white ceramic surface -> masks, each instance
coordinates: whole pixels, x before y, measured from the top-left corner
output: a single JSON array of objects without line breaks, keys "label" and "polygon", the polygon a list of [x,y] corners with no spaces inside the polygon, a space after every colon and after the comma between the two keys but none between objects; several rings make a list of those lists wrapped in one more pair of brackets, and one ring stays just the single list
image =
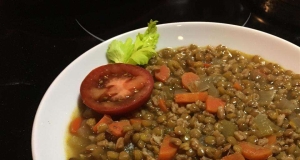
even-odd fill
[{"label": "white ceramic surface", "polygon": [[[108,45],[112,40],[116,39],[124,41],[128,37],[134,38],[138,32],[142,33],[147,28],[142,28],[117,36],[102,43],[89,50],[83,54],[66,67],[50,86],[42,100],[37,111],[33,126],[32,137],[32,152],[34,160],[66,160],[65,141],[65,137],[72,114],[77,106],[79,95],[79,87],[84,77],[94,68],[107,63],[105,55]],[[159,41],[157,46],[157,50],[167,47],[175,47],[193,44],[201,46],[211,45],[214,46],[222,44],[229,48],[239,50],[251,54],[257,54],[270,61],[277,62],[285,68],[300,73],[300,49],[299,47],[277,37],[258,31],[248,28],[225,24],[201,22],[187,22],[183,23],[175,23],[158,25],[158,31],[160,35]]]}]

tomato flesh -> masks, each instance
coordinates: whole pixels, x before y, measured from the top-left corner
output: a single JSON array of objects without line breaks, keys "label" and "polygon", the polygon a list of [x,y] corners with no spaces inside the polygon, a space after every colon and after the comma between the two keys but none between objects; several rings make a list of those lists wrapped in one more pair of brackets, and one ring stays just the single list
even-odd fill
[{"label": "tomato flesh", "polygon": [[146,103],[150,96],[152,91],[154,82],[152,75],[148,71],[141,67],[127,64],[115,63],[117,64],[109,64],[96,68],[89,73],[81,83],[80,92],[83,103],[92,109],[100,113],[105,114],[117,115],[126,113],[135,109],[141,106]]}]

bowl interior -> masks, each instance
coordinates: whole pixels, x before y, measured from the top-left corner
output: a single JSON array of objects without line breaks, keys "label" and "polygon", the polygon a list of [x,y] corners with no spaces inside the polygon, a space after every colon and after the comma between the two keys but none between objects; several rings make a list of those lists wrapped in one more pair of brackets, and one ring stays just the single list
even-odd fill
[{"label": "bowl interior", "polygon": [[[102,43],[96,46],[80,56],[64,69],[51,85],[44,96],[38,108],[34,122],[32,134],[32,152],[34,160],[55,160],[66,159],[66,153],[65,149],[66,135],[71,116],[78,105],[79,95],[79,87],[83,79],[90,71],[96,67],[107,63],[105,55],[108,45],[113,39],[124,40],[129,37],[134,38],[138,32],[143,32],[147,28],[142,28],[117,36]],[[175,23],[158,25],[158,31],[160,35],[159,41],[157,46],[157,50],[168,47],[176,47],[194,44],[201,46],[211,45],[214,46],[222,44],[229,48],[239,50],[249,54],[253,54],[260,55],[267,60],[278,63],[284,67],[298,73],[300,72],[300,51],[299,47],[279,38],[265,33],[248,28],[225,24],[198,22],[187,22],[183,23]]]}]

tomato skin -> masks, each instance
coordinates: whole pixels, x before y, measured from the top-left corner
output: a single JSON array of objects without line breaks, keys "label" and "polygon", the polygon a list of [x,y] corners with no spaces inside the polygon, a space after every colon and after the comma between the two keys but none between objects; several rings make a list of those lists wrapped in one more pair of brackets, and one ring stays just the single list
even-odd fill
[{"label": "tomato skin", "polygon": [[[151,95],[154,83],[153,77],[150,72],[145,69],[141,67],[128,64],[116,63],[112,64],[109,64],[98,67],[92,70],[85,78],[82,82],[80,88],[81,99],[85,105],[99,113],[103,114],[116,115],[125,114],[145,104],[148,100]],[[122,75],[128,73],[134,77],[143,77],[143,85],[142,89],[128,98],[117,101],[99,101],[93,97],[92,89],[97,89],[99,85],[99,80],[102,80],[104,76],[111,75]]]}]

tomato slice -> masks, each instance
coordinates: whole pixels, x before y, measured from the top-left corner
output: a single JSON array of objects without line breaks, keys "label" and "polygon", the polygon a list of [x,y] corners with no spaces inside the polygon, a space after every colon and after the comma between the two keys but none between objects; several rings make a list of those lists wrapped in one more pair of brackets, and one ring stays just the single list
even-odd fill
[{"label": "tomato slice", "polygon": [[153,76],[145,69],[141,67],[128,64],[117,63],[113,64],[109,64],[98,67],[91,71],[85,78],[82,82],[80,88],[81,99],[85,105],[98,112],[104,114],[117,115],[126,113],[135,109],[141,106],[146,103],[150,96],[154,85]]}]

